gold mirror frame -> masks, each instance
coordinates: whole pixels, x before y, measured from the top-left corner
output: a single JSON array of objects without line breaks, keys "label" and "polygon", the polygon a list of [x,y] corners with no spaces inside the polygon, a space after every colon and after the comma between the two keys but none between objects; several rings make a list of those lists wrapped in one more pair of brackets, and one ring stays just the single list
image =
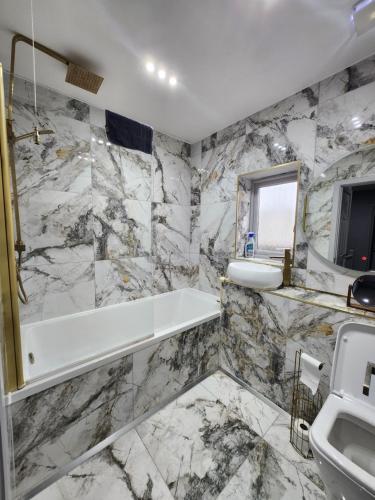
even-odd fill
[{"label": "gold mirror frame", "polygon": [[239,257],[237,255],[238,247],[237,243],[238,223],[239,199],[238,195],[239,189],[240,178],[247,176],[255,179],[258,177],[270,176],[277,173],[278,170],[281,171],[293,166],[295,166],[295,170],[297,173],[297,200],[295,216],[295,224],[292,253],[292,267],[294,267],[297,223],[298,219],[299,201],[300,196],[301,168],[301,161],[299,160],[289,162],[275,165],[265,169],[260,169],[237,175],[236,190],[236,210],[235,233],[234,258],[236,260],[250,260],[253,262],[261,264],[266,261],[268,264],[280,267],[280,262],[275,262],[270,259],[264,258],[265,259],[255,257],[251,258]]},{"label": "gold mirror frame", "polygon": [[14,249],[13,217],[11,199],[7,136],[6,129],[6,112],[3,81],[3,69],[0,63],[0,182],[0,278],[1,300],[0,314],[2,315],[3,335],[2,341],[4,376],[4,383],[6,393],[16,390],[24,386],[21,343],[16,270],[16,259]]}]

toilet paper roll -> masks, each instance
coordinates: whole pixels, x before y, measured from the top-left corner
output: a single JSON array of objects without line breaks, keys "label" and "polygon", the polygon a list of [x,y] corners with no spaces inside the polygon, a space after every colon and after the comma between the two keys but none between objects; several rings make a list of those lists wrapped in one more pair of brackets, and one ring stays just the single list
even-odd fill
[{"label": "toilet paper roll", "polygon": [[309,433],[310,427],[309,423],[305,420],[301,418],[297,418],[294,422],[294,433],[293,437],[295,446],[301,453],[304,457],[308,457],[310,452]]},{"label": "toilet paper roll", "polygon": [[323,363],[319,361],[305,353],[301,353],[301,370],[300,381],[304,384],[311,389],[314,396],[318,388],[321,376],[321,371],[323,367]]}]

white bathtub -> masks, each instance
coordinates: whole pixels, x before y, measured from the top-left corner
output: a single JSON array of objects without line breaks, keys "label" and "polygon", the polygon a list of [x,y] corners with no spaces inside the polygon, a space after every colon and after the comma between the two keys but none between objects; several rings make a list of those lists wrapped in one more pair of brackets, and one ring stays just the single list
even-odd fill
[{"label": "white bathtub", "polygon": [[[53,378],[55,383],[71,377],[107,362],[142,348],[220,316],[220,305],[216,296],[193,289],[187,288],[129,302],[25,325],[21,329],[25,381],[29,384],[33,385],[44,380],[43,386],[53,385],[46,380]],[[17,392],[25,392],[27,388]]]}]

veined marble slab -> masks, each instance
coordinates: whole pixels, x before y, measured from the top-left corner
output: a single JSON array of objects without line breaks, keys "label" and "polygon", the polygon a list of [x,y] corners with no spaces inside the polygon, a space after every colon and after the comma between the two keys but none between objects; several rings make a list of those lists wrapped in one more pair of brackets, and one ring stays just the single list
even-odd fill
[{"label": "veined marble slab", "polygon": [[13,404],[8,408],[12,426],[14,453],[14,474],[16,495],[23,495],[39,483],[46,480],[60,467],[69,463],[133,419],[133,393],[132,376],[133,360],[130,356],[96,369]]},{"label": "veined marble slab", "polygon": [[57,489],[63,500],[71,500],[76,499],[85,500],[128,500],[138,499],[161,500],[173,500],[172,496],[136,431],[132,430],[93,458],[65,476],[54,485],[41,494],[37,496],[37,500],[43,500],[43,495],[51,500],[55,499],[46,496],[49,491],[54,495]]},{"label": "veined marble slab", "polygon": [[[156,499],[233,499],[270,500],[289,499],[324,500],[322,484],[313,461],[302,459],[290,445],[287,416],[280,415],[275,422],[275,410],[264,401],[251,394],[221,372],[217,372],[213,375],[156,413],[101,452],[62,478],[54,485],[37,496],[35,500],[44,500],[50,491],[52,500],[71,500],[75,498],[98,500],[118,500],[139,498]],[[259,429],[268,429],[264,440],[251,429],[249,413],[256,418]],[[221,393],[222,398],[217,397],[218,383],[224,389]],[[214,392],[207,390],[208,385]]]}]

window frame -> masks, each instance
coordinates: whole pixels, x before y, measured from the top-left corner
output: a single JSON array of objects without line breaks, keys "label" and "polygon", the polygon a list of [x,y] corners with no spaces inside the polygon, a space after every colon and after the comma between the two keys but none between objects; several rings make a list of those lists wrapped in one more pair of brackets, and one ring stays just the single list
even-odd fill
[{"label": "window frame", "polygon": [[[298,182],[298,171],[292,171],[278,174],[257,179],[252,182],[250,194],[251,200],[249,222],[249,231],[253,231],[258,235],[259,225],[259,190],[264,187],[276,186],[281,184],[296,183],[296,193],[295,214],[297,210]],[[266,249],[258,247],[258,241],[256,236],[255,241],[255,251],[254,256],[259,257],[283,257],[285,248]],[[294,244],[296,225],[294,220],[293,237],[293,247]]]},{"label": "window frame", "polygon": [[[297,182],[296,201],[296,206],[294,224],[294,235],[292,249],[292,263],[294,263],[297,223],[301,189],[301,160],[295,160],[290,162],[276,165],[266,168],[257,168],[237,175],[236,217],[235,225],[234,246],[234,258],[240,260],[249,260],[267,259],[270,264],[279,265],[274,261],[270,260],[270,257],[277,259],[283,258],[283,249],[268,250],[258,251],[256,247],[254,258],[245,257],[243,251],[245,240],[245,235],[248,230],[255,231],[251,221],[251,214],[253,213],[254,201],[254,185],[266,185],[279,184],[282,179],[290,179]],[[248,204],[246,221],[243,217],[246,213],[243,210]]]}]

